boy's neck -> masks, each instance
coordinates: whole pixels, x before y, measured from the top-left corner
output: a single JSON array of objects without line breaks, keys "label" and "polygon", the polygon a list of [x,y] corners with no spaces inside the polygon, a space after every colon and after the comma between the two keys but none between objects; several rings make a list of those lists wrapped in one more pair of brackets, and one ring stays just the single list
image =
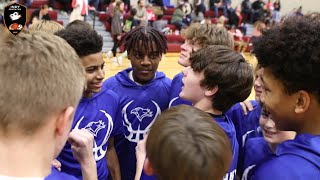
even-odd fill
[{"label": "boy's neck", "polygon": [[268,145],[269,147],[273,154],[274,152],[275,154],[276,149],[278,145],[279,144],[268,143]]},{"label": "boy's neck", "polygon": [[212,103],[211,99],[209,99],[205,98],[193,104],[193,106],[199,109],[208,113],[216,115],[220,115],[224,113],[223,112],[213,108],[212,105]]},{"label": "boy's neck", "polygon": [[19,177],[36,177],[43,178],[51,173],[51,162],[54,157],[54,142],[52,142],[52,139],[44,139],[45,135],[41,133],[31,138],[21,136],[9,137],[4,136],[0,134],[0,175],[4,176]]}]

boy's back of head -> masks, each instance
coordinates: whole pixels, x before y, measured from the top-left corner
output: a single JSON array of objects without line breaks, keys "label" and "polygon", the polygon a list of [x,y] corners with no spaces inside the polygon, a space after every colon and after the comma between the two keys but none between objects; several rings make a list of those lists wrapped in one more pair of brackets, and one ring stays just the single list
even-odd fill
[{"label": "boy's back of head", "polygon": [[228,170],[230,163],[232,154],[228,138],[224,131],[212,119],[207,113],[193,107],[185,105],[172,107],[161,114],[154,123],[148,135],[146,144],[147,158],[145,166],[145,170],[147,174],[150,169],[150,164],[153,172],[159,180],[201,180],[205,179],[216,180],[221,180]]},{"label": "boy's back of head", "polygon": [[[50,162],[60,151],[67,139],[70,129],[72,121],[72,113],[81,98],[85,81],[84,74],[84,69],[80,63],[79,58],[71,47],[63,40],[56,36],[42,32],[36,32],[22,31],[19,35],[14,36],[6,32],[0,33],[0,83],[2,87],[0,94],[0,140],[10,148],[19,144],[23,144],[27,140],[30,144],[26,145],[23,153],[27,156],[35,152],[28,152],[33,148],[42,148],[48,155],[40,155],[41,161],[48,160]],[[22,154],[21,150],[18,146],[16,151],[9,155],[6,160],[12,159],[17,154]],[[11,168],[20,167],[21,165],[16,164],[8,166]],[[35,159],[35,163],[38,163],[40,159]],[[1,155],[2,160],[6,155]],[[0,152],[5,152],[2,148]],[[34,164],[34,166],[39,166],[39,164]],[[39,134],[47,137],[38,136]],[[40,165],[45,166],[45,164]]]},{"label": "boy's back of head", "polygon": [[194,72],[204,73],[204,79],[200,83],[201,86],[210,89],[217,87],[218,89],[216,93],[212,97],[212,108],[224,112],[228,110],[231,106],[238,102],[244,101],[250,94],[252,89],[254,76],[253,75],[253,69],[251,66],[244,58],[241,54],[225,46],[210,45],[203,48],[198,51],[191,56],[191,66]]},{"label": "boy's back of head", "polygon": [[60,30],[64,29],[64,27],[60,24],[54,21],[50,20],[39,20],[35,22],[30,25],[29,30],[33,30],[42,31],[53,34],[54,33]]},{"label": "boy's back of head", "polygon": [[73,49],[64,41],[60,38],[53,35],[42,32],[32,32],[24,31],[15,37],[5,32],[0,34],[0,52],[1,56],[0,65],[0,83],[3,87],[0,93],[0,128],[1,136],[6,136],[8,137],[18,135],[27,136],[35,134],[39,129],[47,123],[48,118],[56,113],[59,113],[69,106],[76,106],[82,94],[85,80],[84,77],[84,71],[76,54]]}]

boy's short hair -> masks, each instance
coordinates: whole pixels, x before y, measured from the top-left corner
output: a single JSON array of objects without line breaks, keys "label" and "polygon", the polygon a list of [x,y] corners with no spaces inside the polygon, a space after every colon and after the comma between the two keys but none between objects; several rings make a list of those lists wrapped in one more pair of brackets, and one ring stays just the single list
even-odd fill
[{"label": "boy's short hair", "polygon": [[198,44],[202,46],[209,45],[220,45],[227,46],[233,49],[234,45],[234,42],[232,34],[231,34],[223,27],[219,27],[214,24],[210,24],[204,23],[205,24],[196,23],[192,23],[183,33],[184,38],[198,43]]},{"label": "boy's short hair", "polygon": [[55,113],[59,113],[70,106],[75,107],[82,95],[83,89],[85,83],[84,70],[79,60],[79,58],[71,47],[62,39],[54,35],[39,31],[35,32],[30,32],[25,30],[16,36],[3,32],[0,35],[0,83],[2,87],[0,94],[0,130],[3,135],[9,135],[13,132],[18,132],[25,135],[31,135],[47,123],[49,117]]},{"label": "boy's short hair", "polygon": [[157,119],[153,125],[148,135],[146,146],[147,157],[150,161],[155,174],[159,180],[201,180],[205,179],[216,180],[221,180],[228,170],[230,165],[232,156],[231,147],[227,136],[221,127],[205,112],[191,106],[183,105],[179,105],[171,108],[163,112]]},{"label": "boy's short hair", "polygon": [[320,34],[320,20],[316,15],[309,15],[305,17],[297,17],[299,16],[290,17],[283,21],[279,26],[275,26],[264,32],[260,38],[253,42],[254,47],[253,52],[256,56],[258,60],[258,64],[263,68],[268,68],[275,77],[283,83],[284,87],[284,91],[288,94],[294,93],[300,90],[304,90],[316,96],[316,97],[320,103],[320,90],[319,86],[320,78]]},{"label": "boy's short hair", "polygon": [[119,46],[123,46],[125,50],[127,50],[129,55],[132,51],[134,51],[140,49],[144,49],[147,53],[149,50],[157,52],[161,55],[166,53],[168,49],[166,37],[160,32],[154,28],[153,27],[145,26],[140,26],[131,30],[122,37],[119,43]]},{"label": "boy's short hair", "polygon": [[36,22],[31,24],[29,28],[29,30],[33,30],[42,31],[53,34],[54,33],[60,30],[62,30],[65,28],[62,25],[54,21],[50,20],[40,20]]},{"label": "boy's short hair", "polygon": [[231,106],[238,102],[242,102],[250,95],[252,88],[254,80],[253,69],[249,63],[245,61],[244,57],[239,53],[225,46],[210,45],[212,46],[207,46],[192,54],[191,59],[191,66],[195,72],[204,73],[204,79],[200,83],[201,86],[211,89],[217,86],[218,90],[214,95],[212,101],[212,106],[213,108],[223,112],[227,111]]},{"label": "boy's short hair", "polygon": [[56,32],[55,34],[66,40],[74,49],[80,57],[89,56],[87,55],[98,53],[102,51],[103,41],[103,40],[102,36],[97,33],[94,29],[90,29],[85,27],[81,27],[75,26],[74,27],[70,27],[60,31]]},{"label": "boy's short hair", "polygon": [[90,30],[94,29],[93,28],[90,24],[84,21],[80,20],[75,20],[71,22],[66,26],[66,29],[71,28],[86,28]]}]

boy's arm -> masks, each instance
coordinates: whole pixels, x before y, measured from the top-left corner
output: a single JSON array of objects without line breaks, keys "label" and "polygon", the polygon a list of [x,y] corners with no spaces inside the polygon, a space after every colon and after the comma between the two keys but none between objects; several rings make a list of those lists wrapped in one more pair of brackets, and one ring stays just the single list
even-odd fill
[{"label": "boy's arm", "polygon": [[115,150],[114,143],[114,139],[113,137],[109,139],[109,143],[108,148],[106,155],[107,161],[107,166],[111,175],[112,179],[115,180],[119,180],[121,179],[120,168],[118,159],[117,154]]},{"label": "boy's arm", "polygon": [[81,167],[82,175],[83,180],[97,180],[97,173],[96,162],[93,156],[93,144],[94,138],[92,134],[85,129],[81,129],[81,130],[77,129],[73,129],[70,133],[69,136],[68,141],[71,145],[72,153],[75,158],[79,163]]},{"label": "boy's arm", "polygon": [[146,142],[147,136],[142,140],[140,140],[137,144],[136,149],[135,147],[136,151],[136,157],[137,161],[136,166],[137,164],[136,168],[136,172],[135,179],[133,180],[138,180],[140,179],[144,164],[144,163],[146,156]]}]

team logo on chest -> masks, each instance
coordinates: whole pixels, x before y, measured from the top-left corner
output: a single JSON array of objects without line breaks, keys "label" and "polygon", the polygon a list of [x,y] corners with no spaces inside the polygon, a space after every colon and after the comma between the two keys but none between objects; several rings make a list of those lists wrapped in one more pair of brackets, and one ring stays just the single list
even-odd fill
[{"label": "team logo on chest", "polygon": [[[94,135],[94,143],[93,150],[94,156],[96,161],[98,161],[103,158],[104,158],[108,147],[104,147],[104,146],[108,141],[114,125],[113,124],[112,118],[107,112],[103,110],[99,110],[100,112],[98,113],[102,113],[102,116],[99,116],[99,120],[95,121],[93,120],[83,127],[88,130],[90,133]],[[85,116],[82,116],[75,126],[74,129],[81,129],[79,127],[81,123],[85,118]],[[102,131],[106,133],[102,135],[98,133]],[[105,130],[103,129],[108,128]]]},{"label": "team logo on chest", "polygon": [[102,129],[106,127],[105,123],[101,120],[97,121],[99,122],[91,122],[84,127],[86,129],[92,134],[96,137],[97,137],[98,132]]},{"label": "team logo on chest", "polygon": [[138,118],[140,122],[144,119],[143,118],[147,117],[151,117],[153,116],[153,112],[149,109],[144,109],[140,107],[138,107],[136,108],[130,111],[132,112],[129,113],[134,114],[135,114],[137,118]]},{"label": "team logo on chest", "polygon": [[[161,112],[161,110],[159,106],[155,101],[151,101],[153,106],[154,106],[155,111],[151,110],[153,108],[147,108],[137,107],[133,108],[130,112],[130,114],[128,114],[127,110],[130,105],[135,101],[133,100],[132,100],[126,104],[123,108],[122,111],[123,119],[123,123],[129,134],[125,134],[126,139],[127,139],[132,142],[137,142],[142,139],[143,136],[147,133],[157,117]],[[128,115],[132,115],[131,116],[130,120],[128,119]],[[148,117],[148,121],[144,119],[146,119]],[[139,119],[136,122],[135,119]],[[149,120],[151,117],[153,119]]]}]

